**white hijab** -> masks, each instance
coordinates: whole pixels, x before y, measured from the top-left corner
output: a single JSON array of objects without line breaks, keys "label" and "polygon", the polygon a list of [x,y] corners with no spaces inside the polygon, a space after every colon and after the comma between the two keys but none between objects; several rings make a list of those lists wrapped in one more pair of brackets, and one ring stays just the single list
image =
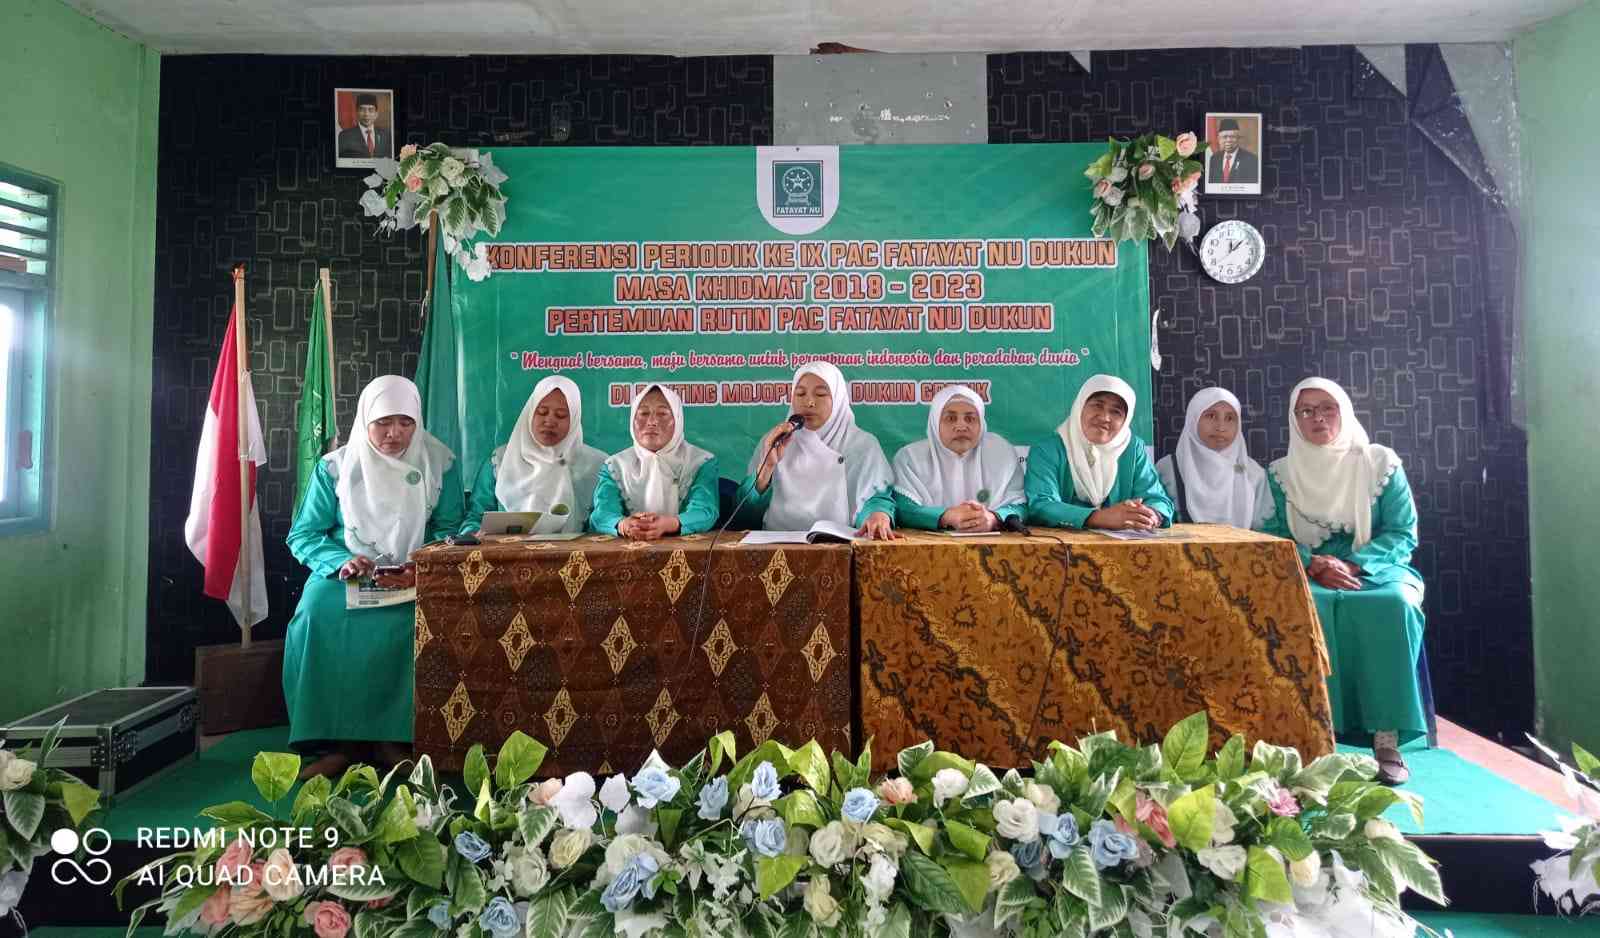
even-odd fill
[{"label": "white hijab", "polygon": [[[1289,420],[1290,442],[1288,455],[1272,463],[1272,472],[1284,491],[1290,529],[1298,543],[1310,548],[1318,547],[1335,531],[1352,531],[1356,549],[1371,540],[1371,508],[1402,461],[1391,448],[1371,443],[1367,433],[1355,416],[1349,395],[1335,382],[1316,377],[1303,380],[1291,391]],[[1320,446],[1304,439],[1293,413],[1303,390],[1319,388],[1337,401],[1341,420],[1340,432],[1332,442]]]},{"label": "white hijab", "polygon": [[[629,415],[629,426],[634,442],[630,448],[609,457],[608,464],[630,510],[669,515],[678,515],[683,495],[690,487],[699,468],[713,456],[710,452],[686,442],[684,436],[684,410],[680,395],[664,385],[653,383],[634,396]],[[658,391],[665,397],[672,411],[674,430],[671,439],[659,451],[651,452],[639,443],[634,421],[640,404],[651,391]]]},{"label": "white hijab", "polygon": [[[1250,529],[1255,519],[1257,493],[1265,472],[1248,454],[1242,429],[1242,407],[1234,393],[1219,387],[1209,387],[1192,396],[1187,408],[1185,425],[1174,453],[1174,462],[1182,481],[1183,509],[1192,521],[1225,524]],[[1199,436],[1198,422],[1202,414],[1217,403],[1228,403],[1240,418],[1240,432],[1225,450],[1218,452],[1206,446]]]},{"label": "white hijab", "polygon": [[[1068,416],[1056,429],[1065,445],[1073,483],[1074,494],[1097,508],[1102,506],[1115,485],[1118,461],[1132,439],[1131,431],[1136,401],[1133,389],[1119,377],[1099,373],[1088,379],[1079,390]],[[1126,405],[1127,415],[1122,427],[1110,442],[1102,445],[1091,443],[1083,433],[1081,419],[1084,405],[1091,396],[1103,392],[1110,392],[1122,398]]]},{"label": "white hijab", "polygon": [[[849,398],[848,385],[838,368],[827,362],[812,362],[797,370],[791,383],[791,398],[800,378],[809,373],[821,379],[829,389],[833,408],[825,424],[816,432],[803,427],[793,433],[771,481],[772,498],[763,522],[769,530],[806,530],[819,519],[851,526],[863,503],[894,482],[892,470],[875,436],[857,427]],[[749,473],[756,473],[766,453],[759,444],[750,463]]]},{"label": "white hijab", "polygon": [[[541,512],[533,533],[553,533],[582,530],[587,500],[592,498],[596,477],[606,454],[583,443],[581,394],[574,381],[555,374],[539,381],[524,406],[508,440],[499,455],[495,473],[495,496],[510,512]],[[568,435],[553,447],[539,443],[532,430],[538,403],[555,390],[564,396],[571,423]]]},{"label": "white hijab", "polygon": [[[437,503],[444,476],[454,462],[454,454],[423,427],[419,389],[409,380],[393,374],[375,378],[361,393],[349,442],[326,458],[340,468],[336,489],[345,528],[345,544],[353,553],[374,559],[402,562],[425,542],[427,522]],[[417,423],[409,448],[399,458],[385,455],[369,442],[368,428],[371,423],[386,416],[407,416]]]},{"label": "white hijab", "polygon": [[[927,439],[909,444],[898,452],[893,461],[896,488],[903,494],[925,506],[949,507],[970,500],[980,501],[992,510],[1023,501],[1020,462],[1012,445],[997,434],[988,431],[984,403],[968,386],[953,385],[940,390],[931,403],[927,423]],[[964,455],[958,455],[942,443],[939,432],[942,415],[947,406],[957,398],[973,404],[979,417],[980,434],[977,444]]]}]

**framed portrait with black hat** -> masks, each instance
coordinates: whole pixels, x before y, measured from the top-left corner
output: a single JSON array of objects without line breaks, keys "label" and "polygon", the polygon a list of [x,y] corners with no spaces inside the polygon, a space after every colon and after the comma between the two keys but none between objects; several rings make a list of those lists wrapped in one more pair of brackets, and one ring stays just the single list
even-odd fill
[{"label": "framed portrait with black hat", "polygon": [[336,168],[372,169],[380,159],[394,159],[394,94],[392,89],[336,88],[334,94]]},{"label": "framed portrait with black hat", "polygon": [[1260,195],[1262,187],[1262,119],[1261,113],[1207,112],[1205,126],[1208,145],[1205,158],[1204,192],[1208,195]]}]

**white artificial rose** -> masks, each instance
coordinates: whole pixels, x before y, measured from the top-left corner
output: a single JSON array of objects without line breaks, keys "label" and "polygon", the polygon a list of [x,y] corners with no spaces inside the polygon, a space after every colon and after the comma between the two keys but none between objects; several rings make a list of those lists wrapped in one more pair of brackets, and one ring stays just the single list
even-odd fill
[{"label": "white artificial rose", "polygon": [[999,801],[993,806],[993,813],[997,831],[1001,836],[1015,841],[1030,842],[1039,838],[1038,810],[1031,801],[1024,798]]},{"label": "white artificial rose", "polygon": [[1236,881],[1246,866],[1248,855],[1245,848],[1235,845],[1205,848],[1197,852],[1197,859],[1203,866],[1219,878],[1229,881]]},{"label": "white artificial rose", "polygon": [[775,815],[769,800],[759,798],[755,796],[753,788],[748,782],[741,786],[735,801],[732,817],[742,822],[744,820],[769,818]]},{"label": "white artificial rose", "polygon": [[277,848],[270,853],[262,874],[265,891],[277,902],[289,902],[299,897],[304,891],[304,886],[299,877],[290,853],[285,848]]},{"label": "white artificial rose", "polygon": [[619,814],[629,805],[631,798],[626,774],[618,773],[610,778],[601,786],[599,797],[601,804],[608,809]]},{"label": "white artificial rose", "polygon": [[[5,760],[4,766],[0,768],[0,791],[11,791],[23,789],[30,784],[37,768],[36,763],[18,756]],[[11,755],[1,749],[0,755]]]},{"label": "white artificial rose", "polygon": [[805,886],[804,907],[814,921],[823,927],[831,927],[839,922],[841,915],[839,904],[831,895],[831,886],[827,876],[813,877]]},{"label": "white artificial rose", "polygon": [[1321,871],[1321,860],[1317,851],[1313,851],[1300,860],[1292,861],[1289,865],[1289,875],[1294,884],[1304,887],[1310,887],[1316,884]]},{"label": "white artificial rose", "polygon": [[903,855],[909,846],[909,837],[891,829],[879,822],[870,822],[861,828],[860,833],[863,842],[863,848],[870,852],[883,852],[898,858]]},{"label": "white artificial rose", "polygon": [[884,853],[873,855],[868,871],[862,877],[862,884],[867,897],[872,903],[882,903],[887,900],[893,889],[898,871],[894,860]]},{"label": "white artificial rose", "polygon": [[1033,781],[1025,782],[1023,789],[1024,795],[1040,812],[1054,815],[1060,813],[1060,799],[1053,789],[1048,786]]},{"label": "white artificial rose", "polygon": [[954,768],[945,768],[937,772],[932,779],[933,796],[935,805],[940,805],[963,794],[969,786],[970,782],[967,776],[959,770]]},{"label": "white artificial rose", "polygon": [[531,897],[540,892],[549,881],[550,877],[548,866],[544,857],[537,848],[517,849],[508,858],[507,865],[511,884],[519,895]]},{"label": "white artificial rose", "polygon": [[592,843],[592,833],[586,829],[567,829],[559,832],[551,839],[549,863],[557,869],[564,869],[572,865],[588,850]]},{"label": "white artificial rose", "polygon": [[1393,840],[1403,840],[1402,836],[1396,825],[1389,821],[1381,818],[1373,818],[1364,824],[1363,833],[1370,840],[1386,839]]},{"label": "white artificial rose", "polygon": [[647,837],[637,834],[623,834],[614,838],[605,850],[605,868],[609,878],[615,878],[629,861],[637,854],[646,853],[654,855],[664,868],[670,858]]},{"label": "white artificial rose", "polygon": [[440,172],[449,182],[453,186],[459,186],[465,169],[465,164],[460,160],[453,157],[447,157],[440,163]]},{"label": "white artificial rose", "polygon": [[845,861],[853,851],[853,840],[842,822],[835,820],[818,830],[810,839],[809,852],[812,859],[822,867],[831,867]]},{"label": "white artificial rose", "polygon": [[1226,845],[1232,842],[1235,836],[1234,829],[1237,819],[1222,800],[1218,799],[1213,802],[1214,806],[1214,818],[1212,836],[1212,844],[1216,846]]},{"label": "white artificial rose", "polygon": [[1021,871],[1013,855],[1006,850],[991,850],[986,859],[990,891],[997,891],[1019,876]]}]

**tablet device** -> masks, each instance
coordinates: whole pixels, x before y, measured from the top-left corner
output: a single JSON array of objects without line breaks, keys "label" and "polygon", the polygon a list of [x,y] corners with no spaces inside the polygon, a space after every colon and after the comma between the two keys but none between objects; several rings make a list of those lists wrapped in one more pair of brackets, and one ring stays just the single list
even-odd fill
[{"label": "tablet device", "polygon": [[531,533],[535,525],[541,516],[540,512],[489,511],[484,514],[480,527],[480,534],[506,534],[519,535]]}]

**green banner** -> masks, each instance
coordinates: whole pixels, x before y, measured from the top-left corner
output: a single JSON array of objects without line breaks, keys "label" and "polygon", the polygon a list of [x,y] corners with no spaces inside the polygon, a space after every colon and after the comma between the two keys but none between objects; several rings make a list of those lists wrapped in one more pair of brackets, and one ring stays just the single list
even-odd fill
[{"label": "green banner", "polygon": [[582,388],[585,441],[610,453],[629,445],[627,410],[633,391],[647,381],[669,382],[685,398],[687,437],[720,456],[724,476],[741,477],[758,437],[787,413],[788,378],[806,359],[830,359],[850,381],[858,423],[879,437],[888,456],[925,433],[927,402],[947,383],[971,384],[988,402],[989,427],[1019,445],[1030,445],[1054,431],[1086,377],[1101,371],[1119,374],[1139,393],[1134,432],[1150,439],[1150,318],[1146,246],[1092,238],[1089,184],[1081,170],[1103,151],[1101,144],[732,148],[523,148],[492,151],[507,175],[508,216],[498,237],[484,247],[495,273],[482,282],[451,278],[462,366],[463,458],[467,478],[505,438],[537,380],[559,370]]}]

